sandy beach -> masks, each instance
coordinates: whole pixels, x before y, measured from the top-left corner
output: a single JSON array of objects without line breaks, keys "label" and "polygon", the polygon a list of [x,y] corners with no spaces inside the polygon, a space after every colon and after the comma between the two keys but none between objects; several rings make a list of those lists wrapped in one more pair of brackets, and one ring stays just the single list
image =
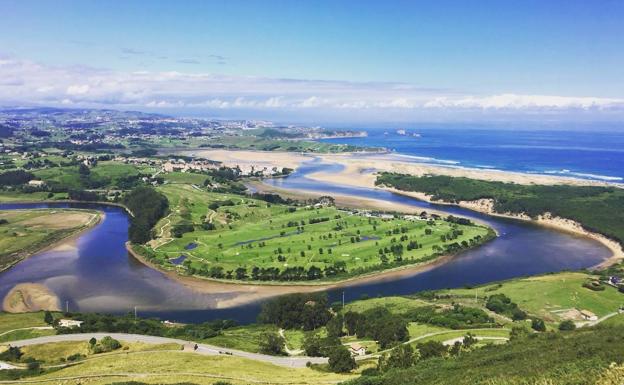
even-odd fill
[{"label": "sandy beach", "polygon": [[43,310],[60,311],[59,300],[57,296],[44,285],[36,283],[20,283],[13,287],[7,294],[3,300],[3,311],[14,313],[25,312],[31,312]]},{"label": "sandy beach", "polygon": [[365,153],[318,154],[238,150],[226,150],[200,149],[193,151],[185,151],[180,154],[192,154],[221,162],[227,166],[240,166],[287,167],[295,169],[304,162],[318,159],[324,163],[341,165],[344,169],[339,173],[320,172],[309,174],[308,178],[345,185],[364,187],[374,187],[375,176],[374,172],[388,171],[409,174],[418,176],[427,175],[442,175],[508,183],[527,184],[543,184],[548,185],[559,184],[574,185],[613,186],[624,187],[624,185],[562,176],[520,173],[490,169],[476,169],[461,167],[422,163],[409,156],[390,153]]}]

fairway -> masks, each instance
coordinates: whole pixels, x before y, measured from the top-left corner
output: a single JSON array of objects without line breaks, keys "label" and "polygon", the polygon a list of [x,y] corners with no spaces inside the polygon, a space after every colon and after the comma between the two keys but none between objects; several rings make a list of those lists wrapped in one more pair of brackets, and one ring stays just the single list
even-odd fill
[{"label": "fairway", "polygon": [[490,230],[480,225],[455,223],[441,219],[366,214],[337,209],[333,206],[272,204],[267,202],[238,195],[207,192],[196,186],[185,184],[170,184],[158,188],[170,200],[171,214],[161,220],[155,227],[156,240],[150,242],[147,253],[152,259],[170,268],[177,266],[189,273],[211,278],[262,281],[337,280],[347,277],[431,260],[443,254],[450,254],[478,244],[488,238]]}]

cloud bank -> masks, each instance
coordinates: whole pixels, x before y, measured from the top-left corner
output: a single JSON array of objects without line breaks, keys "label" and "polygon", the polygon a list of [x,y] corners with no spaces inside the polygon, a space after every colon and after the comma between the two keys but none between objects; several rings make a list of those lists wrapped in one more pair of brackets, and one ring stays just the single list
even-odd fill
[{"label": "cloud bank", "polygon": [[61,67],[45,65],[26,60],[5,57],[0,59],[0,105],[57,105],[82,107],[172,109],[179,111],[191,110],[198,111],[243,110],[250,111],[266,110],[313,111],[351,114],[360,111],[383,111],[395,113],[408,112],[468,112],[487,113],[510,112],[517,113],[536,112],[540,113],[580,111],[605,112],[624,112],[624,99],[612,98],[509,94],[478,95],[446,89],[422,88],[403,83],[357,82],[230,76],[206,73],[175,72],[124,72],[80,66]]}]

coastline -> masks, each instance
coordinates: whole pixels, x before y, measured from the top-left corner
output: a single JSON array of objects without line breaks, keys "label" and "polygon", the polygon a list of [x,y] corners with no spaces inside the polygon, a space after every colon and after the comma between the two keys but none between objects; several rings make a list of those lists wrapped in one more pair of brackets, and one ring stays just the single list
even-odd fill
[{"label": "coastline", "polygon": [[598,186],[608,186],[624,188],[624,184],[556,175],[534,174],[493,169],[484,169],[470,168],[453,165],[442,165],[419,162],[405,155],[385,152],[349,152],[333,154],[317,153],[304,153],[272,151],[210,149],[181,150],[180,154],[192,154],[221,162],[227,166],[233,167],[237,165],[272,167],[276,166],[287,167],[295,169],[303,163],[317,159],[324,163],[330,163],[342,165],[345,169],[339,173],[321,172],[314,173],[307,175],[311,179],[317,179],[339,184],[354,185],[361,187],[371,187],[369,182],[362,180],[362,175],[371,175],[362,172],[368,170],[397,172],[419,176],[431,174],[442,175],[508,183],[527,184]]},{"label": "coastline", "polygon": [[[41,245],[36,245],[31,249],[19,252],[16,260],[5,266],[0,269],[0,273],[6,271],[35,254],[65,246],[74,241],[85,232],[95,227],[105,219],[106,213],[95,210],[83,210],[86,211],[91,212],[95,215],[88,222],[72,231],[66,235],[58,239],[54,239]],[[82,209],[73,209],[77,211]]]}]

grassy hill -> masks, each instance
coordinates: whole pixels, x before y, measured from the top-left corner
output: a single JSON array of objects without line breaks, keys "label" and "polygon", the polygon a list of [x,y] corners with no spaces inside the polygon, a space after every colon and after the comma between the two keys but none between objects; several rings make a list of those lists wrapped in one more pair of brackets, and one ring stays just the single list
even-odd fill
[{"label": "grassy hill", "polygon": [[352,385],[400,385],[423,384],[445,384],[468,385],[483,384],[494,385],[555,384],[560,385],[573,384],[577,385],[602,383],[615,385],[622,382],[609,382],[609,377],[617,378],[617,373],[608,370],[612,364],[622,364],[624,357],[624,326],[616,327],[584,328],[573,332],[533,334],[506,344],[488,346],[448,358],[433,358],[420,361],[413,367],[406,369],[394,369],[377,376],[364,376],[347,384]]},{"label": "grassy hill", "polygon": [[[319,371],[308,368],[289,368],[227,355],[209,356],[183,352],[180,345],[172,344],[151,345],[138,343],[128,343],[121,341],[122,347],[112,352],[95,354],[90,351],[88,342],[68,342],[29,346],[22,349],[24,355],[20,361],[25,362],[34,359],[40,362],[42,371],[38,373],[32,373],[25,378],[37,382],[98,385],[136,381],[152,384],[175,383],[212,384],[223,381],[236,385],[255,383],[299,385],[316,384],[333,384],[355,378],[356,374],[336,374]],[[20,378],[19,374],[9,371],[0,371],[0,380]]]}]

